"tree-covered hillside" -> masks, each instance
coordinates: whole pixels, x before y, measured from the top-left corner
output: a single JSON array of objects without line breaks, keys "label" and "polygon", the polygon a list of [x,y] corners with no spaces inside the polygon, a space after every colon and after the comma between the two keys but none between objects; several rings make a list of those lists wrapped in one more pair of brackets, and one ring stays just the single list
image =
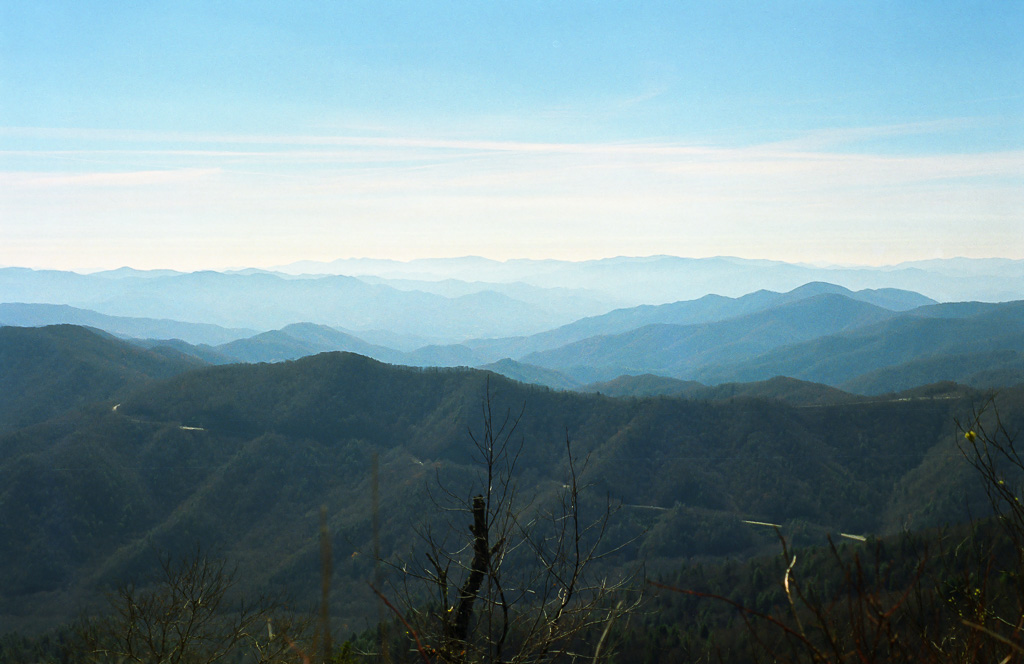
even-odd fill
[{"label": "tree-covered hillside", "polygon": [[[415,532],[437,516],[428,489],[440,482],[458,495],[468,496],[481,485],[469,433],[480,433],[482,401],[489,390],[495,413],[524,413],[516,433],[523,445],[514,474],[520,494],[541,505],[566,481],[565,439],[585,466],[584,507],[599,510],[607,498],[619,506],[608,536],[616,541],[640,538],[609,565],[642,558],[654,570],[691,558],[751,555],[772,546],[770,534],[743,520],[778,523],[800,543],[821,542],[828,531],[879,534],[959,520],[984,505],[953,443],[953,416],[969,411],[972,398],[906,397],[831,405],[797,406],[754,398],[707,402],[669,398],[623,399],[534,388],[482,371],[417,369],[387,365],[350,353],[330,353],[272,365],[236,365],[202,368],[138,387],[114,409],[109,401],[0,437],[0,583],[6,589],[0,610],[4,624],[41,626],[65,620],[104,587],[147,570],[155,549],[181,552],[200,542],[238,562],[247,584],[309,596],[315,593],[318,566],[317,513],[326,504],[336,559],[335,611],[354,628],[378,607],[365,584],[373,569],[372,460],[379,459],[380,547],[386,559],[409,555],[418,541]],[[1022,413],[1020,392],[1003,394],[1011,418]]]},{"label": "tree-covered hillside", "polygon": [[202,365],[200,361],[173,351],[161,353],[147,351],[114,339],[102,332],[72,325],[59,325],[40,328],[0,326],[0,433],[46,420],[74,407],[126,395],[132,389],[150,381],[169,377]]}]

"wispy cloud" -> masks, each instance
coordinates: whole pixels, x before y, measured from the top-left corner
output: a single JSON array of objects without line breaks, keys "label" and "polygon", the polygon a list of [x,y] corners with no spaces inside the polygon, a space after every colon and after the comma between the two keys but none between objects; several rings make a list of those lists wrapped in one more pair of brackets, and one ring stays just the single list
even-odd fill
[{"label": "wispy cloud", "polygon": [[945,119],[875,126],[826,128],[804,131],[794,138],[771,143],[772,146],[780,149],[809,150],[830,148],[835,149],[843,146],[861,142],[892,138],[961,131],[978,125],[980,121],[975,118],[951,118]]},{"label": "wispy cloud", "polygon": [[208,168],[194,168],[192,169],[113,172],[66,173],[55,174],[45,173],[0,173],[0,187],[17,187],[31,189],[73,188],[106,188],[149,187],[161,185],[188,183],[220,174],[220,169]]},{"label": "wispy cloud", "polygon": [[[287,135],[220,135],[138,132],[115,132],[121,146],[25,149],[0,151],[0,167],[7,166],[0,186],[43,187],[143,187],[222,175],[305,178],[311,188],[343,183],[360,188],[459,192],[474,188],[516,196],[524,188],[575,187],[581,195],[595,195],[595,190],[632,188],[639,192],[683,190],[709,184],[743,197],[745,191],[767,189],[803,191],[858,187],[867,192],[907,184],[975,178],[1024,179],[1024,151],[973,154],[895,155],[846,152],[813,148],[869,137],[936,130],[948,123],[920,123],[911,125],[811,132],[804,140],[738,148],[682,145],[670,143],[585,143],[506,141],[394,136],[386,137]],[[105,143],[113,138],[111,132],[40,130],[36,137]],[[18,136],[30,135],[29,130],[16,130]],[[60,165],[75,161],[75,169]]]},{"label": "wispy cloud", "polygon": [[[956,123],[945,122],[815,131],[795,140],[741,148],[698,146],[669,143],[586,143],[507,141],[395,136],[383,137],[292,135],[218,135],[171,133],[45,130],[3,130],[16,135],[87,143],[117,141],[120,147],[89,148],[86,144],[64,149],[50,145],[37,149],[0,150],[0,160],[61,160],[100,164],[143,164],[162,160],[197,172],[217,168],[231,169],[230,164],[285,164],[313,169],[394,164],[401,168],[410,164],[435,165],[465,162],[503,164],[511,170],[543,167],[544,163],[583,168],[618,168],[680,173],[704,168],[709,172],[728,170],[736,174],[770,173],[823,167],[835,171],[880,168],[891,173],[900,171],[917,180],[923,177],[1020,176],[1021,152],[1000,152],[977,154],[899,155],[851,153],[825,148],[851,141],[940,130]],[[139,168],[150,173],[157,168]],[[139,175],[140,185],[148,176]]]},{"label": "wispy cloud", "polygon": [[[269,254],[281,246],[294,246],[294,259],[333,255],[449,255],[462,252],[489,255],[568,255],[569,247],[578,257],[620,253],[736,254],[819,261],[824,246],[841,247],[824,258],[855,262],[877,246],[907,247],[913,237],[929,251],[953,251],[971,224],[986,224],[986,236],[1016,254],[1024,253],[1024,151],[902,155],[842,152],[834,147],[846,139],[823,131],[801,143],[776,143],[746,147],[695,146],[663,142],[589,143],[460,139],[425,136],[250,135],[135,132],[58,132],[18,130],[18,148],[0,152],[0,217],[14,222],[0,229],[0,247],[15,247],[14,224],[76,239],[76,246],[114,237],[140,256],[172,241],[182,247],[221,244]],[[927,125],[866,128],[854,133],[857,138],[931,129]],[[255,262],[240,255],[224,263],[241,264]]]}]

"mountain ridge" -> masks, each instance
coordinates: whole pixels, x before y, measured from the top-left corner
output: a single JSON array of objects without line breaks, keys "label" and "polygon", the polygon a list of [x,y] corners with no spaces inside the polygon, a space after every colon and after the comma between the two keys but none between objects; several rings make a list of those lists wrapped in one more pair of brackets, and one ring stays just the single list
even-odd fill
[{"label": "mountain ridge", "polygon": [[660,373],[683,379],[694,378],[693,373],[699,366],[720,363],[737,354],[754,355],[780,345],[788,345],[799,339],[808,339],[895,316],[895,312],[837,294],[824,293],[739,317],[705,324],[688,325],[652,324],[623,334],[594,337],[550,351],[535,353],[525,356],[522,361],[565,372],[581,366],[601,368],[596,375],[604,375],[606,380],[625,373]]},{"label": "mountain ridge", "polygon": [[[317,516],[320,504],[330,504],[329,527],[336,537],[337,614],[354,620],[377,607],[363,580],[372,570],[371,461],[378,457],[382,511],[378,538],[385,558],[409,550],[414,523],[422,523],[426,484],[439,480],[469,496],[478,477],[468,430],[479,432],[484,398],[497,414],[525,412],[517,430],[524,450],[516,465],[520,490],[542,503],[560,483],[567,434],[577,455],[588,456],[588,486],[580,500],[602,504],[609,494],[629,507],[611,533],[626,540],[642,534],[630,556],[646,551],[669,566],[697,555],[748,555],[774,545],[771,536],[742,525],[741,519],[771,521],[821,539],[831,528],[872,534],[962,517],[960,474],[943,472],[948,500],[929,496],[926,504],[897,490],[902,480],[920,466],[949,462],[952,417],[978,397],[970,391],[961,399],[901,398],[800,407],[755,397],[707,402],[674,398],[622,399],[533,387],[473,369],[420,369],[388,365],[352,353],[332,352],[281,363],[208,366],[137,385],[112,408],[110,401],[74,407],[52,419],[0,436],[0,581],[7,590],[0,600],[0,615],[6,624],[22,624],[72,605],[75,597],[95,596],[97,586],[145,569],[147,546],[183,554],[199,540],[237,560],[244,578],[257,588],[318,588]],[[1007,421],[1013,426],[1024,413],[1024,391],[1005,391]],[[82,331],[111,349],[131,348],[125,342]],[[709,540],[697,535],[710,529],[729,536]],[[20,334],[46,335],[46,328],[22,328]]]},{"label": "mountain ridge", "polygon": [[211,324],[185,322],[169,319],[112,316],[68,305],[8,302],[0,304],[0,326],[33,327],[60,324],[71,324],[101,329],[121,337],[177,339],[193,344],[217,345],[256,334],[256,330],[237,328],[226,328]]}]

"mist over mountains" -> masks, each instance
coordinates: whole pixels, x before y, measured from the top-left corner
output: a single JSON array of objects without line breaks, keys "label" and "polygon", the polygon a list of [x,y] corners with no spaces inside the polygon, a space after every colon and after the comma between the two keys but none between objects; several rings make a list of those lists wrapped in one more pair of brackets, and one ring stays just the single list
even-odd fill
[{"label": "mist over mountains", "polygon": [[[946,379],[986,388],[1022,380],[1021,322],[1011,302],[982,302],[1001,294],[1024,293],[1024,261],[951,259],[880,268],[826,268],[726,258],[690,259],[660,256],[571,263],[560,261],[491,261],[474,257],[407,262],[360,260],[286,266],[275,272],[248,269],[227,273],[118,270],[93,274],[0,269],[0,325],[80,324],[101,329],[149,348],[168,347],[207,363],[279,362],[328,351],[354,352],[389,363],[417,366],[466,366],[487,368],[516,379],[569,390],[630,375],[649,374],[712,385],[787,376],[865,394],[879,394]],[[762,287],[822,274],[839,281],[873,284],[855,291],[836,282],[805,281],[786,291]],[[925,293],[966,293],[972,301],[942,304]],[[700,296],[659,303],[667,294],[691,292]],[[922,293],[896,286],[927,281]],[[642,304],[619,307],[627,297]],[[365,275],[320,274],[341,270]],[[760,286],[744,291],[745,282]]]},{"label": "mist over mountains", "polygon": [[477,257],[404,262],[370,260],[339,261],[329,264],[297,264],[274,271],[252,270],[185,273],[123,269],[87,274],[18,268],[0,268],[0,302],[62,304],[113,316],[164,319],[265,332],[298,322],[312,322],[354,332],[374,344],[381,341],[364,336],[377,330],[401,337],[408,350],[431,343],[459,343],[469,339],[530,335],[615,309],[693,300],[712,294],[735,298],[761,290],[787,292],[811,282],[826,282],[851,290],[896,289],[913,291],[936,301],[1005,301],[1024,298],[1024,261],[961,259],[912,263],[880,268],[816,267],[769,261],[722,258],[693,259],[657,256],[642,258],[615,258],[582,262],[517,260],[498,262]]},{"label": "mist over mountains", "polygon": [[553,260],[519,260],[498,261],[477,257],[450,259],[424,259],[405,262],[371,259],[344,259],[326,263],[308,261],[276,267],[278,271],[290,274],[336,274],[369,275],[390,279],[431,281],[450,279],[467,281],[518,282],[545,287],[583,288],[608,294],[620,301],[622,305],[657,304],[697,298],[710,293],[735,297],[761,289],[786,292],[808,282],[823,281],[858,290],[888,287],[916,291],[939,301],[983,300],[1000,301],[1024,298],[1024,261],[1007,259],[972,259],[960,258],[913,261],[882,267],[850,266],[821,266],[729,257],[689,258],[670,256],[622,257],[576,262]]}]

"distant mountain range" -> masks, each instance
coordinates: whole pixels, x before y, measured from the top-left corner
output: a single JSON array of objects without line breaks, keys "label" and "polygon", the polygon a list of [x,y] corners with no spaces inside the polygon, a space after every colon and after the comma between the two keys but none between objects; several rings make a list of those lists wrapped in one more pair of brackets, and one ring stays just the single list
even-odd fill
[{"label": "distant mountain range", "polygon": [[909,387],[913,376],[924,377],[923,383],[945,380],[984,385],[995,370],[1002,370],[1011,384],[1024,381],[1024,375],[1017,370],[1024,348],[1024,301],[982,306],[935,305],[916,310],[859,329],[791,345],[743,362],[728,362],[701,370],[694,378],[712,382],[757,380],[776,375],[784,375],[872,393]]},{"label": "distant mountain range", "polygon": [[80,325],[104,330],[117,336],[141,339],[177,339],[193,344],[203,344],[218,345],[257,334],[255,329],[231,329],[205,323],[192,323],[163,319],[137,318],[105,315],[94,311],[58,304],[29,304],[16,303],[0,303],[0,326],[13,326],[30,327],[60,324]]},{"label": "distant mountain range", "polygon": [[[296,277],[259,271],[240,273],[199,272],[147,274],[129,270],[82,275],[77,273],[0,268],[0,302],[62,304],[119,317],[163,319],[266,331],[303,321],[362,331],[384,330],[393,335],[419,338],[419,345],[478,337],[533,333],[611,308],[606,298],[590,297],[560,288],[545,289],[504,284],[466,284],[459,293],[448,296],[422,290],[392,287],[378,279],[365,280],[339,275]],[[522,300],[501,291],[518,293]]]},{"label": "distant mountain range", "polygon": [[758,312],[816,295],[829,293],[838,294],[894,311],[903,311],[935,302],[919,294],[892,289],[859,291],[855,293],[843,287],[822,283],[808,283],[785,294],[761,290],[736,298],[708,294],[698,299],[659,305],[645,305],[615,310],[602,315],[585,318],[549,331],[522,338],[479,340],[468,340],[465,345],[473,349],[479,358],[522,357],[530,353],[553,349],[592,337],[622,333],[654,324],[692,325],[716,322]]},{"label": "distant mountain range", "polygon": [[[412,336],[384,331],[360,333],[308,321],[263,332],[162,319],[117,317],[63,305],[14,303],[0,304],[0,325],[75,323],[103,329],[150,349],[164,348],[210,364],[279,362],[330,351],[351,351],[392,364],[419,366],[468,366],[486,368],[515,379],[561,389],[578,389],[626,375],[651,374],[709,385],[760,381],[786,376],[862,394],[881,394],[939,381],[954,381],[981,388],[1024,383],[1024,326],[1021,302],[991,303],[978,302],[938,303],[918,293],[889,288],[854,291],[833,284],[813,282],[784,293],[760,290],[735,298],[709,294],[695,300],[617,309],[528,336],[467,339],[459,344],[414,344]],[[272,277],[277,284],[301,283],[303,279]],[[430,335],[429,324],[411,331]],[[156,284],[166,277],[152,276],[145,283]]]},{"label": "distant mountain range", "polygon": [[406,262],[366,259],[348,259],[322,263],[308,261],[274,268],[284,273],[370,275],[390,279],[407,279],[427,281],[450,279],[507,283],[520,282],[542,287],[581,288],[606,294],[620,301],[623,306],[665,303],[698,298],[709,293],[735,297],[761,289],[788,291],[808,282],[821,281],[837,284],[852,290],[891,288],[915,291],[939,301],[985,300],[998,301],[1024,299],[1024,260],[955,258],[915,261],[880,267],[834,265],[821,266],[729,257],[687,258],[668,256],[622,257],[577,262],[527,259],[496,261],[478,257],[415,260]]},{"label": "distant mountain range", "polygon": [[[1001,259],[953,259],[877,267],[824,267],[723,257],[700,259],[656,256],[637,258],[622,257],[590,261],[514,260],[500,262],[472,257],[401,262],[368,260],[339,261],[329,264],[297,264],[270,271],[251,269],[228,272],[186,273],[124,269],[88,274],[18,268],[0,268],[0,302],[66,305],[111,316],[170,320],[265,332],[303,321],[326,325],[352,333],[369,342],[408,351],[429,344],[448,345],[474,339],[528,336],[618,309],[696,300],[711,294],[735,299],[762,290],[786,293],[810,282],[827,282],[855,292],[874,291],[870,302],[895,311],[908,306],[904,301],[884,302],[887,293],[902,298],[898,291],[913,291],[935,301],[1004,301],[1024,299],[1024,261]],[[388,334],[389,342],[371,335]],[[757,297],[741,305],[756,305]],[[714,301],[699,305],[710,310]]]}]

